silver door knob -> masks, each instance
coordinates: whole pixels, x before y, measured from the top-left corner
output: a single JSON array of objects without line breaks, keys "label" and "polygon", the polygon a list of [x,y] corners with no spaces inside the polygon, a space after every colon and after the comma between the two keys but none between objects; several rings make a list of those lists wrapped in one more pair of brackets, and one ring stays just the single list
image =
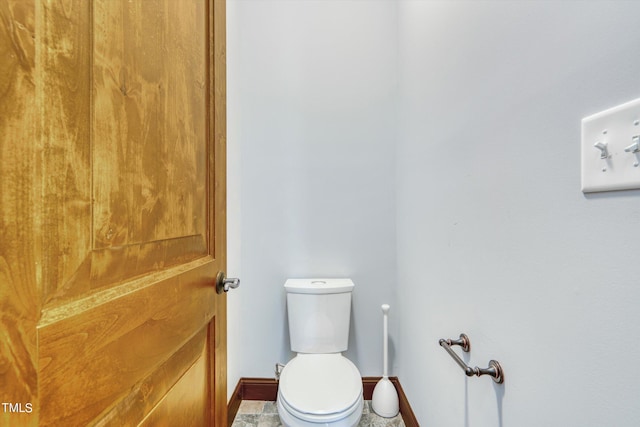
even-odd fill
[{"label": "silver door knob", "polygon": [[218,294],[225,293],[232,289],[238,288],[240,284],[240,278],[227,278],[224,272],[220,271],[216,277],[216,291]]}]

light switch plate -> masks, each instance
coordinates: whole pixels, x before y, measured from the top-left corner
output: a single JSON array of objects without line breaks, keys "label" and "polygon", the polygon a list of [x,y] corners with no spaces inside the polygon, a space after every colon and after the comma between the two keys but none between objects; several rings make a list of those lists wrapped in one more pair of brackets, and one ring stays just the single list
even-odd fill
[{"label": "light switch plate", "polygon": [[[633,139],[640,136],[640,98],[582,119],[581,174],[583,192],[596,192],[617,190],[640,189],[640,151],[634,153],[633,144],[637,142],[640,150],[640,138]],[[593,146],[598,143],[601,148],[606,146],[606,158],[602,158],[603,150]]]}]

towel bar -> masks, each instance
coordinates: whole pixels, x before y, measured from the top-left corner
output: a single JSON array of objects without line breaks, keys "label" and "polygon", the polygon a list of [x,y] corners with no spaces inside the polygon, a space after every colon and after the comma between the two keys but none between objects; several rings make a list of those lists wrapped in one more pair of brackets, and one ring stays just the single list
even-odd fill
[{"label": "towel bar", "polygon": [[452,350],[451,346],[457,345],[462,347],[463,351],[468,352],[470,351],[470,341],[466,334],[461,333],[458,340],[448,339],[440,339],[439,343],[463,370],[468,377],[474,376],[489,375],[496,383],[501,384],[504,382],[504,372],[499,363],[495,360],[490,360],[488,368],[471,367],[466,365],[464,361]]}]

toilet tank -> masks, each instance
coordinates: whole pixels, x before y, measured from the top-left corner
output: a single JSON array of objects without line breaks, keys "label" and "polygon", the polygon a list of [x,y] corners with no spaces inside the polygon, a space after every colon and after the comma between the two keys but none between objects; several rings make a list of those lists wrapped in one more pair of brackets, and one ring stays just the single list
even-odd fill
[{"label": "toilet tank", "polygon": [[350,322],[351,296],[354,285],[350,279],[288,279],[284,285],[287,296],[287,309],[291,350],[298,353],[320,354],[327,353],[339,353],[347,350]]}]

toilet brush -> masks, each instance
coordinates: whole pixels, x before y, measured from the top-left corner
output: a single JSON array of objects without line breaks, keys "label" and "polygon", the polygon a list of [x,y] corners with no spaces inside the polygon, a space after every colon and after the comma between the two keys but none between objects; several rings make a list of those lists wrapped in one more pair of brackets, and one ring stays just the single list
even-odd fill
[{"label": "toilet brush", "polygon": [[372,408],[377,415],[387,418],[391,418],[396,416],[399,411],[399,401],[397,392],[394,386],[389,379],[387,370],[388,366],[388,314],[390,307],[387,303],[381,306],[383,314],[383,377],[379,380],[374,389],[372,399]]}]

